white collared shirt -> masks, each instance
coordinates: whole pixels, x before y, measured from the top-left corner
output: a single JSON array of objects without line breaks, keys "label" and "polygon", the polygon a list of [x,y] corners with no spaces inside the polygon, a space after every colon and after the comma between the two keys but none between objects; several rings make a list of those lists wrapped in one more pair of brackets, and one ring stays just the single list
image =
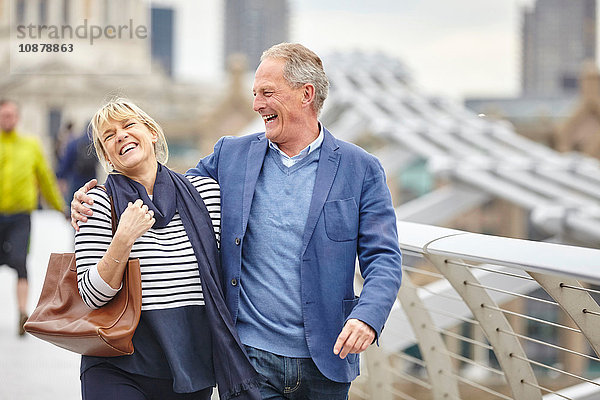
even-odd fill
[{"label": "white collared shirt", "polygon": [[277,144],[269,140],[269,145],[272,149],[277,151],[281,158],[282,163],[288,168],[294,165],[314,151],[320,148],[322,144],[324,136],[323,129],[323,125],[319,122],[320,131],[318,136],[315,140],[302,150],[295,156],[291,157],[286,154],[279,148]]}]

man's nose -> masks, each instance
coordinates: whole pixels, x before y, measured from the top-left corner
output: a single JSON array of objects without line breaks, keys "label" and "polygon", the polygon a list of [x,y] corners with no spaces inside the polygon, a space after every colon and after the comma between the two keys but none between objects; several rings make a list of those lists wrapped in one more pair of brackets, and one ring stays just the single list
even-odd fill
[{"label": "man's nose", "polygon": [[253,104],[253,110],[256,112],[260,111],[260,109],[264,107],[264,100],[261,96],[257,95],[254,97]]}]

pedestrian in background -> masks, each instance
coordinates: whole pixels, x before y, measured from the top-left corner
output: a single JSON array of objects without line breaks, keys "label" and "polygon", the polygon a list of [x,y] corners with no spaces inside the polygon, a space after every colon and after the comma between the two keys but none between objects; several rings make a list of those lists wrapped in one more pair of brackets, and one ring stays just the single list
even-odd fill
[{"label": "pedestrian in background", "polygon": [[64,208],[64,202],[58,187],[54,173],[50,168],[43,154],[41,146],[35,138],[23,136],[15,129],[19,120],[19,111],[16,103],[4,100],[0,102],[0,265],[6,265],[16,270],[18,278],[16,290],[19,315],[18,326],[18,332],[21,337],[25,333],[23,326],[28,317],[27,305],[28,289],[27,267],[26,263],[31,226],[30,219],[31,212],[39,207],[39,190],[50,206],[56,210],[63,212]]},{"label": "pedestrian in background", "polygon": [[[80,135],[71,138],[65,147],[62,155],[59,159],[58,166],[56,173],[61,190],[65,201],[70,202],[74,192],[90,180],[95,178],[97,174],[98,159],[92,144],[91,134],[88,123],[83,131]],[[67,216],[70,211],[67,210]]]}]

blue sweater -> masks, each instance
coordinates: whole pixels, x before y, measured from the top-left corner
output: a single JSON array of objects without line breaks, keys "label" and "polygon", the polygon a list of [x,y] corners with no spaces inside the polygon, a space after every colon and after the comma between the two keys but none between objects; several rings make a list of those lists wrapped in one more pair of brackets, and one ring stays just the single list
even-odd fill
[{"label": "blue sweater", "polygon": [[310,357],[305,337],[302,311],[300,265],[302,241],[312,195],[320,152],[316,150],[289,168],[284,165],[275,150],[269,147],[255,190],[242,250],[242,261],[240,302],[237,326],[240,338],[244,344],[277,354],[290,357]]}]

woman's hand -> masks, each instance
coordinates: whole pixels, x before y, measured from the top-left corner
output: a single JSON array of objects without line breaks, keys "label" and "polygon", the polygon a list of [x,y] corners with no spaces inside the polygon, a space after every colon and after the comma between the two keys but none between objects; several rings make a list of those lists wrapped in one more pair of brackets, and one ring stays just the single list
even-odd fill
[{"label": "woman's hand", "polygon": [[130,202],[125,210],[121,215],[117,229],[115,233],[115,239],[121,241],[129,247],[131,247],[135,241],[150,229],[155,224],[154,214],[153,210],[149,210],[147,205],[143,204],[142,200],[138,199],[133,203]]},{"label": "woman's hand", "polygon": [[129,202],[128,206],[122,214],[116,231],[112,241],[98,266],[98,272],[103,280],[109,284],[114,290],[120,287],[127,260],[134,242],[151,228],[155,222],[153,211],[148,209],[148,206],[143,204],[142,200],[138,199],[133,203]]}]

